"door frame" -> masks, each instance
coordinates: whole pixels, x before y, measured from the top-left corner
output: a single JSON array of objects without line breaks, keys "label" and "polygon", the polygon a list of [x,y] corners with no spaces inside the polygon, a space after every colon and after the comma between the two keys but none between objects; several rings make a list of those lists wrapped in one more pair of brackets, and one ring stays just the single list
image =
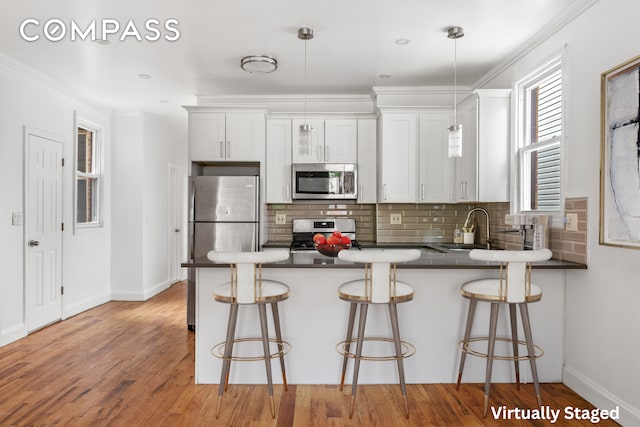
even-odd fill
[{"label": "door frame", "polygon": [[[28,186],[30,174],[29,161],[30,135],[49,140],[62,146],[62,156],[64,159],[65,147],[64,138],[59,135],[36,128],[25,125],[23,128],[23,186],[22,190],[23,202],[23,240],[22,244],[23,264],[23,322],[26,335],[38,329],[30,330],[30,313],[27,298],[27,286],[28,252],[29,248],[28,244],[29,212]],[[64,235],[61,233],[60,244],[60,266],[61,282],[60,286],[64,288],[65,279],[64,268],[65,262]],[[64,223],[65,213],[64,205],[65,195],[65,189],[64,180],[65,176],[63,167],[61,171],[61,177],[60,194],[58,198],[61,208],[61,219]],[[54,323],[64,319],[64,294],[59,295],[61,303],[59,317]]]},{"label": "door frame", "polygon": [[[186,221],[187,179],[186,171],[183,165],[169,162],[168,167],[168,200],[167,204],[168,208],[168,236],[169,242],[168,246],[169,272],[169,280],[170,284],[186,279],[186,276],[183,269],[179,268],[179,264],[186,259],[186,247],[187,225]],[[176,241],[172,238],[175,231],[175,223],[174,212],[180,212],[180,238],[176,244],[179,245],[183,260],[174,260],[177,247],[174,247],[173,242]],[[174,178],[178,179],[181,190],[177,199],[173,193],[173,183]]]}]

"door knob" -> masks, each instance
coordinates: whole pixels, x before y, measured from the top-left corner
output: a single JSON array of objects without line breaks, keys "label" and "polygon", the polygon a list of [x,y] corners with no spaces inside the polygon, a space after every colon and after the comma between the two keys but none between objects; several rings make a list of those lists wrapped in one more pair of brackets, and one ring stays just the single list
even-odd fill
[{"label": "door knob", "polygon": [[35,240],[30,240],[28,243],[29,246],[32,247],[38,246],[40,242]]},{"label": "door knob", "polygon": [[181,230],[178,228],[177,227],[174,231],[177,233],[179,233]]}]

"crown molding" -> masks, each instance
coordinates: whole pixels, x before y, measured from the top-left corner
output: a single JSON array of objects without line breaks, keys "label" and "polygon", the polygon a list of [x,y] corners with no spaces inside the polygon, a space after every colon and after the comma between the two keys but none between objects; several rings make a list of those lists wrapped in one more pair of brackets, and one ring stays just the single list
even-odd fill
[{"label": "crown molding", "polygon": [[487,84],[555,34],[574,20],[600,0],[580,0],[573,3],[560,14],[550,21],[539,31],[490,70],[486,74],[482,76],[472,85],[472,89],[480,88]]}]

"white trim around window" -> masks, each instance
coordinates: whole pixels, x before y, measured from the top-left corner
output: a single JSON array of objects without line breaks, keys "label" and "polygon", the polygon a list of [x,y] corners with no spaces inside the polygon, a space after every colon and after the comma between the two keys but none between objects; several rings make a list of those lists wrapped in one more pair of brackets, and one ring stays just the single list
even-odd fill
[{"label": "white trim around window", "polygon": [[[73,171],[73,216],[74,232],[78,230],[103,227],[104,216],[103,207],[103,191],[104,187],[103,168],[104,149],[103,144],[103,126],[95,121],[88,119],[81,113],[76,111],[74,121],[74,148]],[[83,130],[86,134],[85,138],[81,136]]]}]

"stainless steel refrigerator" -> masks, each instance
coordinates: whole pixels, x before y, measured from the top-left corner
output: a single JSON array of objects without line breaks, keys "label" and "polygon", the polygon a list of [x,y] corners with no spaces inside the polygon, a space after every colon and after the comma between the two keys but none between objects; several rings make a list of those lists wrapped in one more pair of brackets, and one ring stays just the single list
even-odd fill
[{"label": "stainless steel refrigerator", "polygon": [[[190,178],[189,195],[189,251],[191,260],[205,257],[210,250],[233,251],[258,251],[259,239],[259,178],[255,176],[196,176]],[[195,330],[195,271],[189,268],[187,292],[187,323],[190,330]]]}]

